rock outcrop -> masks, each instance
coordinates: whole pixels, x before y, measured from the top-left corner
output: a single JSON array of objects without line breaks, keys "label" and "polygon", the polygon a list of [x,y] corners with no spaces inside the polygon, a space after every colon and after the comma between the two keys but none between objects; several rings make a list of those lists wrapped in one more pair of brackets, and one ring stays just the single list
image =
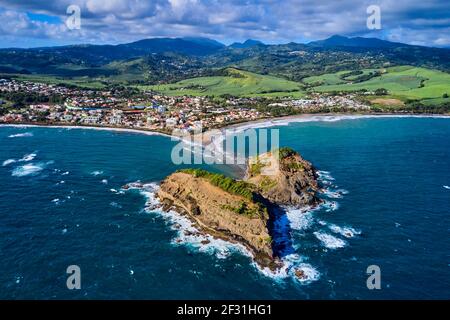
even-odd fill
[{"label": "rock outcrop", "polygon": [[249,159],[247,168],[246,181],[256,185],[261,195],[268,200],[279,205],[307,206],[306,205],[314,206],[320,203],[320,199],[315,196],[319,188],[318,184],[316,171],[310,162],[306,161],[295,151],[289,148],[282,148],[275,152],[269,152]]},{"label": "rock outcrop", "polygon": [[222,175],[198,169],[191,169],[181,170],[170,175],[163,181],[157,194],[162,203],[165,210],[174,209],[190,218],[198,229],[215,237],[242,244],[252,252],[255,261],[261,266],[275,269],[280,266],[272,247],[272,239],[270,229],[273,224],[270,220],[272,209],[280,205],[311,206],[317,205],[320,201],[315,195],[318,188],[317,177],[313,166],[296,152],[288,148],[282,148],[276,154],[268,153],[249,160],[246,180],[238,181]]}]

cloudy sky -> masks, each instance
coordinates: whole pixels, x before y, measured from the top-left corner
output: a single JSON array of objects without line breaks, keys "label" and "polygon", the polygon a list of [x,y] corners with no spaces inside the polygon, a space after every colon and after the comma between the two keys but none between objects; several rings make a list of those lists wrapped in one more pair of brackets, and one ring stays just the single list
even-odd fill
[{"label": "cloudy sky", "polygon": [[[267,43],[305,42],[325,38],[334,34],[353,36],[373,36],[393,41],[432,46],[450,47],[450,6],[447,0],[259,0],[63,0],[44,1],[39,0],[0,0],[0,47],[28,47],[88,43],[96,44],[105,43],[122,43],[152,37],[166,37],[199,36],[212,38],[228,44],[234,41],[241,41],[249,38],[262,40]],[[368,17],[367,8],[371,5],[378,5],[381,11],[381,30],[368,30],[366,22]],[[80,7],[81,21],[80,29],[69,29],[66,24],[68,17],[67,10],[72,4]]]}]

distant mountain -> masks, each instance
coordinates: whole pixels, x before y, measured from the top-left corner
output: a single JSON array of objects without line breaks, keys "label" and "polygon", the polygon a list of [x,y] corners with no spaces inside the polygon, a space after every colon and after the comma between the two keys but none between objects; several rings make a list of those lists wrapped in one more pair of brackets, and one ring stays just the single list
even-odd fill
[{"label": "distant mountain", "polygon": [[211,54],[221,49],[225,46],[217,41],[205,38],[154,38],[150,39],[146,39],[126,44],[118,45],[118,48],[124,47],[142,51],[142,52],[147,54],[152,53],[174,52],[176,53],[190,55],[199,55],[199,56]]},{"label": "distant mountain", "polygon": [[249,39],[242,43],[236,42],[230,45],[229,47],[232,48],[237,49],[248,48],[259,45],[264,45],[264,43],[260,41],[251,39]]},{"label": "distant mountain", "polygon": [[315,47],[351,47],[376,48],[392,48],[400,46],[404,47],[409,45],[400,43],[392,42],[375,38],[371,38],[355,37],[351,38],[343,36],[338,35],[334,35],[324,40],[315,41],[308,43],[308,46]]},{"label": "distant mountain", "polygon": [[208,38],[200,37],[185,37],[181,39],[188,41],[202,45],[220,49],[226,47],[224,44],[216,40]]}]

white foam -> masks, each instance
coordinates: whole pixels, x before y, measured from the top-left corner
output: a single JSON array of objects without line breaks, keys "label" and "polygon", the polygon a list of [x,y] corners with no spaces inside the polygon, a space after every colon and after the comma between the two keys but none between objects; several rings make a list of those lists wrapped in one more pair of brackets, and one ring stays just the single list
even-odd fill
[{"label": "white foam", "polygon": [[347,226],[341,227],[335,224],[331,224],[328,226],[330,230],[347,238],[352,238],[356,236],[361,234],[361,231],[357,230],[352,227]]},{"label": "white foam", "polygon": [[317,231],[313,233],[316,237],[319,241],[320,240],[325,247],[331,249],[335,249],[344,247],[347,243],[345,241],[334,236],[323,232],[322,232]]},{"label": "white foam", "polygon": [[104,184],[108,184],[108,180],[107,179],[103,179],[101,182]]},{"label": "white foam", "polygon": [[11,138],[26,137],[32,137],[33,135],[33,133],[29,132],[24,132],[26,133],[21,133],[9,135],[8,137]]},{"label": "white foam", "polygon": [[2,166],[6,166],[10,164],[14,163],[17,161],[14,159],[8,159],[3,162]]},{"label": "white foam", "polygon": [[288,219],[290,223],[290,228],[294,230],[306,230],[311,227],[314,221],[313,215],[312,214],[312,210],[309,208],[302,208],[300,209],[292,208],[286,210],[286,214]]},{"label": "white foam", "polygon": [[335,201],[325,201],[322,205],[323,208],[325,208],[325,211],[328,212],[336,211],[339,207],[339,203]]},{"label": "white foam", "polygon": [[[281,268],[275,270],[271,270],[268,268],[263,268],[259,267],[256,263],[252,263],[262,274],[275,280],[280,280],[288,278],[291,278],[301,284],[308,284],[319,279],[320,278],[320,274],[317,269],[310,264],[304,262],[304,258],[303,258],[297,254],[290,254],[282,259],[283,264]],[[296,275],[296,271],[302,271],[303,273],[302,277],[300,278]]]},{"label": "white foam", "polygon": [[443,188],[450,190],[450,186],[444,185]]},{"label": "white foam", "polygon": [[103,174],[103,171],[95,170],[97,171],[93,171],[92,170],[91,175],[96,176]]},{"label": "white foam", "polygon": [[37,155],[36,153],[32,153],[24,155],[21,159],[17,160],[20,162],[28,162],[34,160]]},{"label": "white foam", "polygon": [[332,181],[336,180],[331,176],[330,172],[321,170],[319,170],[318,169],[317,174],[319,178],[319,180]]},{"label": "white foam", "polygon": [[25,165],[17,167],[12,171],[12,176],[21,177],[31,175],[35,175],[37,174],[44,169],[45,165],[43,164],[36,164],[30,163]]},{"label": "white foam", "polygon": [[69,174],[69,171],[67,171],[63,173],[60,175],[64,176]]},{"label": "white foam", "polygon": [[348,191],[343,189],[339,189],[335,190],[327,188],[325,189],[323,189],[321,193],[327,197],[332,199],[336,199],[343,198],[343,195],[348,194]]},{"label": "white foam", "polygon": [[[300,263],[300,264],[296,266],[293,270],[294,270],[294,279],[295,279],[301,283],[306,284],[310,283],[319,279],[320,277],[320,272],[315,268],[311,265],[307,263]],[[300,270],[304,273],[302,278],[297,277],[295,274],[295,270]]]},{"label": "white foam", "polygon": [[58,198],[55,199],[54,198],[51,202],[55,204],[55,205],[59,205],[61,202],[65,202],[63,201],[62,201]]}]

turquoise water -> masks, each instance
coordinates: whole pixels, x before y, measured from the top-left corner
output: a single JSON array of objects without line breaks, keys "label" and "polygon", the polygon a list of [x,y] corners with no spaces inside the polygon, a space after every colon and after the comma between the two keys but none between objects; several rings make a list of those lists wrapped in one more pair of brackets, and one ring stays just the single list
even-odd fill
[{"label": "turquoise water", "polygon": [[[301,215],[293,211],[288,214],[296,263],[307,264],[318,278],[302,284],[292,277],[269,277],[257,269],[245,254],[219,243],[205,249],[188,243],[176,244],[178,230],[174,229],[169,217],[144,210],[147,199],[138,191],[120,192],[121,185],[132,181],[157,182],[178,168],[170,162],[171,147],[176,143],[165,137],[104,131],[48,128],[0,127],[0,249],[0,298],[63,299],[83,298],[118,299],[180,298],[273,299],[423,299],[450,298],[450,190],[444,186],[450,186],[450,120],[425,118],[385,118],[299,123],[279,127],[281,144],[293,147],[320,170],[330,191],[340,190],[339,198],[333,198],[333,193],[322,196],[337,205]],[[81,266],[82,290],[67,290],[65,269],[72,264]],[[368,290],[366,286],[366,267],[377,264],[381,269],[381,290]],[[352,231],[352,237],[348,238],[343,230]]]}]

